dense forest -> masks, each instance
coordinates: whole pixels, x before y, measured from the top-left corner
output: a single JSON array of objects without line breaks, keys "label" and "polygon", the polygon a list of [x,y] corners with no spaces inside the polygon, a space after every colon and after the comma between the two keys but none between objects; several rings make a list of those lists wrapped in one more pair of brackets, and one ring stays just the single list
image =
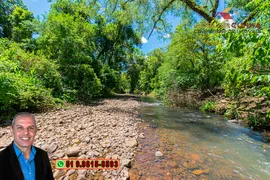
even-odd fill
[{"label": "dense forest", "polygon": [[[269,28],[270,1],[256,0],[236,0],[227,2],[228,7],[232,7],[237,13],[235,28],[229,29],[216,17],[219,0],[204,0],[200,1],[186,0],[167,0],[161,1],[151,0],[147,1],[141,0],[52,0],[49,12],[42,18],[34,18],[33,13],[28,10],[21,0],[2,0],[0,6],[0,116],[2,120],[12,117],[17,111],[44,111],[63,106],[66,102],[73,103],[88,103],[96,98],[109,96],[118,93],[150,94],[165,101],[168,105],[194,108],[200,108],[204,111],[213,111],[221,114],[225,114],[228,118],[241,119],[247,122],[250,126],[262,129],[270,129],[270,34]],[[145,56],[140,49],[142,36],[150,36],[154,33],[161,35],[170,32],[171,42],[166,48],[154,50]],[[169,14],[182,20],[174,32],[166,18]]]}]

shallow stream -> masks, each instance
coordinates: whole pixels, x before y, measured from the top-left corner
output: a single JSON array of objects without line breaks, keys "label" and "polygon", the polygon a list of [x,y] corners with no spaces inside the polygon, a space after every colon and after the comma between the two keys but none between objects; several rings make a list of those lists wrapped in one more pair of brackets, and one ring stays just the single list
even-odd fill
[{"label": "shallow stream", "polygon": [[[142,119],[146,122],[140,127],[146,138],[139,139],[138,152],[134,159],[130,173],[131,179],[194,179],[250,179],[263,180],[270,179],[270,143],[265,140],[260,134],[237,124],[228,123],[223,116],[212,114],[205,114],[196,110],[192,110],[172,108],[168,108],[157,102],[145,102],[141,110]],[[161,152],[163,156],[156,156],[157,151]]]}]

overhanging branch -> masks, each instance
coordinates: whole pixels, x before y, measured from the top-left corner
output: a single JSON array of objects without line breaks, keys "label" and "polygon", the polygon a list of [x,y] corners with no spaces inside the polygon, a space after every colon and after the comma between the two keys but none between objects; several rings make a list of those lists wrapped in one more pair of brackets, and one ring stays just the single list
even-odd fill
[{"label": "overhanging branch", "polygon": [[219,2],[219,0],[215,0],[215,3],[210,11],[211,13],[212,11],[212,17],[215,17],[216,15],[217,10]]},{"label": "overhanging branch", "polygon": [[211,23],[212,21],[216,21],[214,17],[211,16],[206,12],[195,2],[191,0],[179,0],[185,4],[191,9],[195,12],[202,16],[208,23]]},{"label": "overhanging branch", "polygon": [[240,24],[240,26],[245,24],[249,21],[253,19],[257,14],[258,12],[257,8],[251,12]]},{"label": "overhanging branch", "polygon": [[[158,18],[155,20],[154,21],[154,25],[148,37],[148,39],[149,39],[157,25],[158,22],[161,21],[163,22],[163,24],[165,31],[166,31],[165,27],[164,22],[162,19],[162,16],[165,12],[176,0],[172,0],[164,7],[163,7],[161,12],[159,14],[158,12]],[[152,16],[152,19],[156,18],[155,17],[157,14],[156,14]]]}]

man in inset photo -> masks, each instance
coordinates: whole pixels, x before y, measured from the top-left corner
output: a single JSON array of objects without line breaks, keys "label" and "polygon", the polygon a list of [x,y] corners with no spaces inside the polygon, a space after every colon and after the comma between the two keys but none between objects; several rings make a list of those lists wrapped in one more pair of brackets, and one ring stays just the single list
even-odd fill
[{"label": "man in inset photo", "polygon": [[14,138],[13,142],[0,153],[0,180],[54,180],[51,167],[49,159],[47,153],[43,150],[32,145],[34,144],[35,136],[37,131],[36,120],[33,114],[25,112],[17,114],[14,118],[11,125],[10,130]]}]

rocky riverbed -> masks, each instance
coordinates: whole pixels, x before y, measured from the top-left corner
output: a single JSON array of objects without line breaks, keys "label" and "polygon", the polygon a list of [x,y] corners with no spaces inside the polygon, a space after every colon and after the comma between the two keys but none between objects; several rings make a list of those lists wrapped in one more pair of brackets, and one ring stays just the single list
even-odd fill
[{"label": "rocky riverbed", "polygon": [[[88,106],[82,105],[73,105],[68,108],[52,112],[35,114],[39,131],[37,133],[34,145],[47,151],[53,168],[54,160],[58,158],[78,157],[79,158],[107,158],[120,159],[120,169],[118,170],[103,171],[91,170],[76,170],[72,169],[68,170],[57,170],[53,169],[55,179],[77,179],[81,180],[86,179],[127,179],[129,176],[129,168],[137,146],[137,142],[138,138],[144,138],[144,135],[139,133],[137,126],[141,121],[139,117],[138,108],[140,104],[135,97],[120,97],[122,98],[105,99]],[[9,131],[8,127],[0,127],[0,151],[10,144],[13,138]]]}]

